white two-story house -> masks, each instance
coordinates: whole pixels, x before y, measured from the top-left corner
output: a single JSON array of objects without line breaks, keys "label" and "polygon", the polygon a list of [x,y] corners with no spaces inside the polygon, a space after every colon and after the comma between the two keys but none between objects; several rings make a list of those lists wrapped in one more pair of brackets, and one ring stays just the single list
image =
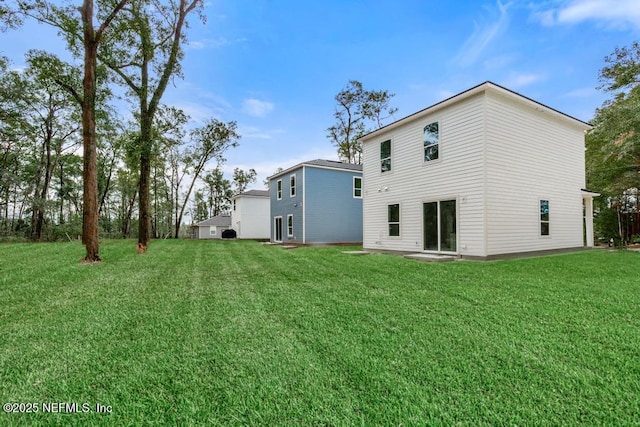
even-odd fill
[{"label": "white two-story house", "polygon": [[270,233],[270,199],[268,190],[249,190],[232,197],[231,227],[236,231],[238,239],[269,239]]},{"label": "white two-story house", "polygon": [[486,82],[363,136],[363,184],[364,196],[363,247],[367,249],[445,254],[484,259],[511,254],[570,249],[593,245],[592,198],[598,194],[585,190],[584,135],[591,125],[491,82]]}]

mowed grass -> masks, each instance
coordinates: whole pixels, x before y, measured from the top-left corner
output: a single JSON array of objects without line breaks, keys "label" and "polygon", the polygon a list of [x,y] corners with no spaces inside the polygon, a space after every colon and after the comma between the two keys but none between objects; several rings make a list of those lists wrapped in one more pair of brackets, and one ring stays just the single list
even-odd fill
[{"label": "mowed grass", "polygon": [[[334,247],[286,249],[251,242],[153,241],[147,254],[137,255],[133,241],[104,241],[101,246],[102,264],[82,265],[83,248],[77,243],[0,245],[0,402],[40,403],[37,414],[0,414],[0,425],[426,425],[639,425],[640,417],[640,253],[593,251],[575,254],[495,262],[423,263],[388,255],[351,256]],[[41,402],[56,402],[111,406],[111,413],[43,413]]]}]

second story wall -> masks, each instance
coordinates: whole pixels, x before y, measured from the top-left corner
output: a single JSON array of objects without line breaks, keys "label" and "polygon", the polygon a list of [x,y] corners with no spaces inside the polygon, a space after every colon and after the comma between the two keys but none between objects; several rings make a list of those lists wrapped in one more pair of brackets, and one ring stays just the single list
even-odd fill
[{"label": "second story wall", "polygon": [[[584,134],[586,125],[544,107],[489,91],[487,95],[487,235],[489,255],[497,254],[583,246],[582,196],[581,189],[585,187]],[[541,235],[540,200],[548,201],[550,234],[545,236]]]},{"label": "second story wall", "polygon": [[331,169],[305,166],[305,230],[306,243],[331,243],[362,242],[363,219],[362,214],[362,196],[354,193],[354,177],[362,178],[362,173],[358,171]]}]

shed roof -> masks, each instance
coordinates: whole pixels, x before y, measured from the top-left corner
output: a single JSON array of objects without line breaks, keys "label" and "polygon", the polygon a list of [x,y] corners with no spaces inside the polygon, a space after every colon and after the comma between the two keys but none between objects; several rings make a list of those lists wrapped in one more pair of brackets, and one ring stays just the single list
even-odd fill
[{"label": "shed roof", "polygon": [[203,221],[199,222],[194,225],[198,226],[231,226],[231,216],[226,214],[215,216]]},{"label": "shed roof", "polygon": [[270,180],[280,176],[288,173],[303,166],[307,166],[323,168],[339,169],[360,172],[362,171],[362,164],[354,164],[333,160],[316,159],[300,163],[287,169],[277,173],[273,175],[268,178]]},{"label": "shed roof", "polygon": [[359,139],[363,142],[377,136],[381,133],[391,130],[415,119],[419,119],[441,109],[483,92],[492,91],[535,107],[548,112],[557,117],[588,130],[592,128],[592,125],[588,123],[555,109],[534,100],[490,81],[485,82],[439,102],[419,111],[380,128],[365,135]]},{"label": "shed roof", "polygon": [[243,192],[233,197],[236,198],[241,196],[260,197],[269,197],[269,190],[249,190],[244,192]]}]

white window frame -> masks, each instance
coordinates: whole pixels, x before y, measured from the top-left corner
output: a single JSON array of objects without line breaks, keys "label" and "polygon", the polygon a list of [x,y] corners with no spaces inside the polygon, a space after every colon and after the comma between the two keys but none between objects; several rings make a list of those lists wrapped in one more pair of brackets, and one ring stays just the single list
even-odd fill
[{"label": "white window frame", "polygon": [[[380,144],[380,173],[385,173],[390,172],[393,170],[392,165],[392,143],[391,139],[387,139],[389,140],[382,141]],[[389,144],[389,156],[384,158],[382,158],[382,145],[388,142]],[[385,161],[388,160],[389,162],[389,169],[387,170],[383,170],[382,166],[384,161]]]},{"label": "white window frame", "polygon": [[[549,198],[538,198],[538,202],[539,236],[541,238],[551,238],[551,229],[550,225],[551,221],[551,210],[550,208],[551,204]],[[542,219],[542,214],[541,210],[542,206],[542,202],[547,202],[547,219],[545,220]],[[547,224],[547,234],[543,234],[543,224]]]},{"label": "white window frame", "polygon": [[287,237],[292,237],[294,236],[293,229],[293,214],[288,214],[287,217]]},{"label": "white window frame", "polygon": [[[354,176],[353,179],[353,197],[356,198],[362,198],[363,190],[362,182],[362,177],[360,176]],[[356,181],[359,180],[360,182],[360,186],[358,189],[356,186]],[[358,190],[360,191],[360,195],[357,195],[356,192]]]},{"label": "white window frame", "polygon": [[[440,154],[441,154],[440,147],[441,149],[440,142],[440,125],[438,120],[426,124],[423,128],[423,138],[422,136],[423,144],[423,162],[426,164],[439,161],[441,157]],[[428,145],[424,145],[424,136],[425,130],[428,126],[432,126],[433,124],[437,125],[438,129],[438,135],[437,142]],[[425,157],[426,150],[437,145],[438,152],[438,156],[436,159],[432,159],[426,160]]]},{"label": "white window frame", "polygon": [[210,236],[217,236],[217,227],[215,226],[210,226]]},{"label": "white window frame", "polygon": [[[296,196],[296,188],[297,178],[295,173],[289,176],[290,186],[290,198],[292,198]],[[293,180],[293,184],[292,182]]]},{"label": "white window frame", "polygon": [[[273,232],[273,241],[277,243],[281,243],[283,240],[283,232],[282,227],[284,226],[283,223],[283,218],[280,214],[279,216],[274,216],[273,219],[273,227],[274,225]],[[280,240],[277,240],[277,224],[279,218],[281,225],[280,236]]]},{"label": "white window frame", "polygon": [[276,181],[276,192],[277,200],[282,200],[282,181],[281,179]]},{"label": "white window frame", "polygon": [[[427,203],[436,203],[436,217],[437,229],[438,249],[424,249],[426,243],[424,238],[425,230],[424,224],[425,220],[423,211],[421,224],[422,246],[423,252],[428,253],[458,254],[460,250],[460,235],[459,231],[460,217],[460,201],[458,197],[454,196],[445,197],[447,196],[435,199],[428,199],[422,200],[421,206]],[[442,250],[441,207],[440,203],[454,201],[456,212],[455,218],[456,226],[456,238],[455,242],[456,250],[452,251]]]},{"label": "white window frame", "polygon": [[[399,202],[389,203],[386,205],[387,217],[387,237],[391,239],[400,239],[402,234],[401,231],[401,216],[402,208]],[[390,221],[389,214],[389,208],[394,205],[398,205],[398,221],[394,222]],[[398,227],[398,236],[391,235],[390,230],[390,226],[397,223]]]}]

